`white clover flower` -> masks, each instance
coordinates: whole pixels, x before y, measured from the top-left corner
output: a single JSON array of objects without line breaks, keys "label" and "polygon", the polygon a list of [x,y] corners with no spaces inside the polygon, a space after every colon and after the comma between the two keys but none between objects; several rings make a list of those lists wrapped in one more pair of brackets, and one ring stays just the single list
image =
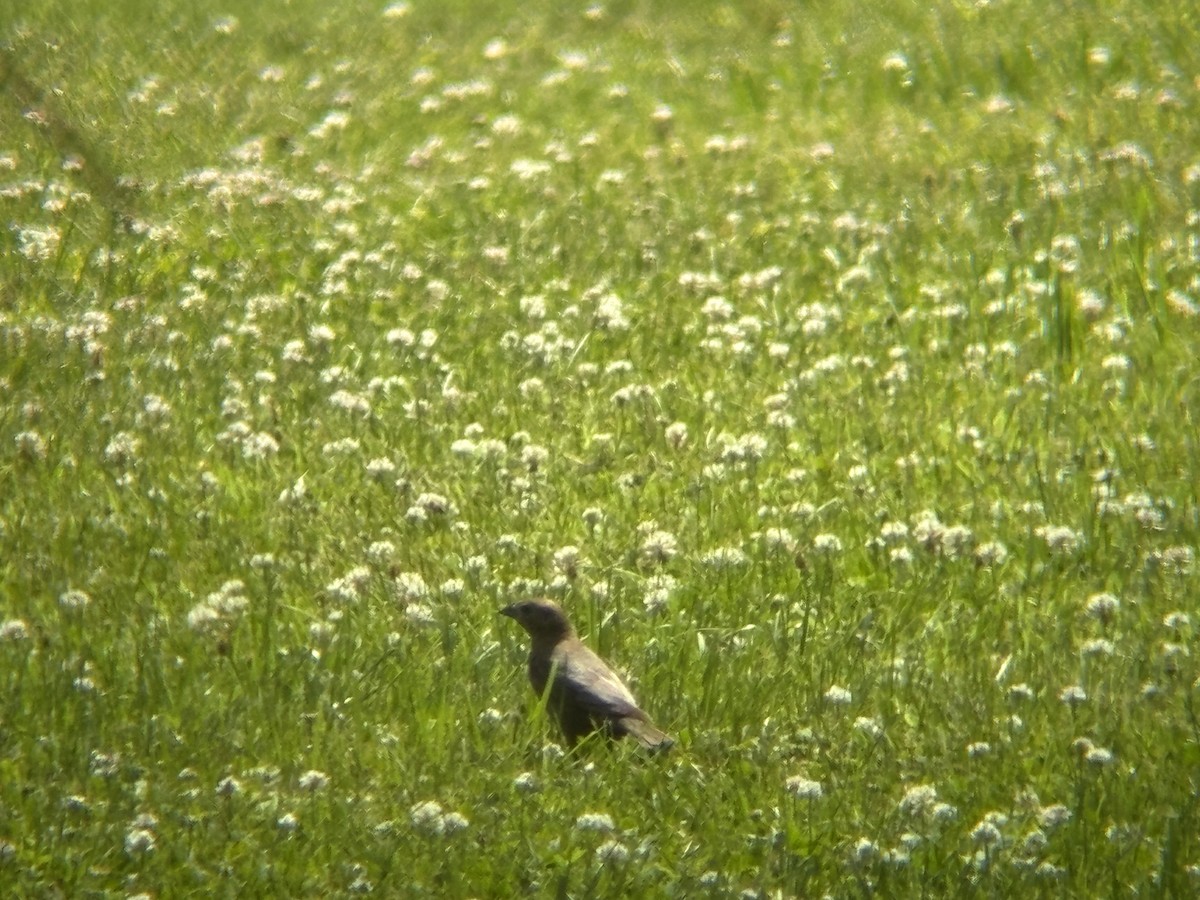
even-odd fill
[{"label": "white clover flower", "polygon": [[841,552],[843,548],[840,538],[835,535],[826,533],[815,535],[812,545],[814,552],[823,555],[835,555]]},{"label": "white clover flower", "polygon": [[852,692],[845,688],[837,685],[833,685],[824,693],[824,700],[832,705],[849,705],[853,700]]},{"label": "white clover flower", "polygon": [[763,544],[769,549],[790,553],[795,551],[797,544],[795,536],[788,529],[772,527],[765,530],[762,535]]},{"label": "white clover flower", "polygon": [[332,343],[336,338],[336,332],[328,326],[323,324],[318,324],[310,327],[308,333],[308,337],[311,342],[316,345],[327,345]]},{"label": "white clover flower", "polygon": [[1039,879],[1046,880],[1060,880],[1066,876],[1067,869],[1047,861],[1040,862],[1035,870],[1035,874]]},{"label": "white clover flower", "polygon": [[1048,830],[1056,828],[1066,823],[1072,818],[1073,814],[1069,808],[1062,804],[1054,804],[1039,809],[1038,820],[1041,827]]},{"label": "white clover flower", "polygon": [[640,559],[644,565],[662,565],[674,558],[678,551],[675,535],[662,530],[656,530],[646,534],[640,548]]},{"label": "white clover flower", "polygon": [[705,553],[700,559],[701,563],[719,570],[736,568],[746,564],[748,559],[745,553],[738,547],[729,546],[715,548]]},{"label": "white clover flower", "polygon": [[1191,624],[1189,615],[1185,612],[1175,611],[1164,616],[1163,621],[1164,627],[1173,630],[1180,630],[1188,628]]},{"label": "white clover flower", "polygon": [[291,340],[286,343],[281,352],[281,357],[283,361],[290,363],[300,364],[312,362],[306,352],[306,347],[303,341],[299,340]]},{"label": "white clover flower", "polygon": [[732,318],[735,312],[734,308],[725,297],[719,295],[709,296],[702,306],[701,311],[707,318],[719,322],[728,320]]},{"label": "white clover flower", "polygon": [[369,399],[362,395],[343,389],[339,389],[329,396],[329,403],[333,406],[348,412],[359,414],[365,416],[370,414],[372,407]]},{"label": "white clover flower", "polygon": [[327,786],[329,782],[329,776],[323,772],[316,770],[308,770],[301,775],[298,780],[299,789],[315,792],[320,790]]},{"label": "white clover flower", "polygon": [[19,252],[27,259],[37,262],[46,262],[55,256],[61,242],[62,234],[59,229],[52,227],[40,228],[32,226],[17,227],[12,226],[18,240]]},{"label": "white clover flower", "polygon": [[249,605],[249,600],[245,595],[245,584],[240,580],[234,579],[223,583],[219,590],[209,594],[204,601],[222,615],[236,616],[242,613]]},{"label": "white clover flower", "polygon": [[373,542],[368,546],[366,554],[367,558],[374,564],[378,566],[383,566],[390,562],[394,557],[396,552],[396,548],[393,542],[386,540],[379,540]]},{"label": "white clover flower", "polygon": [[295,814],[288,812],[277,818],[276,823],[276,827],[285,832],[293,832],[299,828],[299,820]]},{"label": "white clover flower", "polygon": [[977,546],[975,550],[975,558],[976,564],[983,568],[989,568],[1003,564],[1008,556],[1008,551],[1003,543],[992,541]]},{"label": "white clover flower", "polygon": [[677,580],[668,574],[659,574],[647,579],[643,599],[643,603],[648,613],[658,613],[667,607],[671,596],[678,584]]},{"label": "white clover flower", "polygon": [[962,525],[948,526],[942,531],[940,547],[942,553],[947,557],[953,559],[960,557],[970,550],[974,538],[972,530]]},{"label": "white clover flower", "polygon": [[308,493],[304,475],[301,475],[292,486],[282,491],[279,496],[278,502],[283,505],[288,505],[296,503],[305,498]]},{"label": "white clover flower", "polygon": [[494,245],[490,247],[485,247],[482,253],[487,262],[503,265],[509,262],[509,248]]},{"label": "white clover flower", "polygon": [[21,619],[12,619],[0,623],[0,642],[5,641],[9,641],[16,642],[28,639],[29,635],[29,628],[26,622]]},{"label": "white clover flower", "polygon": [[689,436],[687,425],[681,422],[674,422],[666,427],[664,434],[668,445],[677,450],[681,449],[686,446]]},{"label": "white clover flower", "polygon": [[931,813],[937,801],[937,791],[933,785],[921,784],[909,788],[901,799],[898,805],[901,812],[909,816],[924,816]]},{"label": "white clover flower", "polygon": [[823,788],[820,782],[808,779],[798,775],[787,778],[785,784],[786,790],[798,799],[807,800],[814,800],[821,799],[823,795]]},{"label": "white clover flower", "polygon": [[553,555],[553,562],[556,568],[568,576],[573,578],[577,574],[581,559],[581,552],[579,548],[569,544],[557,550]]},{"label": "white clover flower", "polygon": [[897,544],[908,539],[908,526],[903,522],[890,521],[884,522],[880,530],[880,539],[886,544]]},{"label": "white clover flower", "polygon": [[230,797],[240,793],[242,789],[240,782],[231,776],[226,776],[220,780],[216,788],[216,792],[219,796]]},{"label": "white clover flower", "polygon": [[416,625],[431,625],[436,623],[436,618],[433,609],[428,604],[420,603],[410,603],[405,606],[404,611],[405,618],[410,622]]},{"label": "white clover flower", "polygon": [[91,604],[91,599],[89,595],[83,591],[75,589],[71,589],[61,593],[58,599],[59,604],[63,609],[74,610],[82,610]]},{"label": "white clover flower", "polygon": [[400,572],[393,580],[393,589],[398,599],[403,602],[415,601],[425,598],[429,593],[428,585],[420,574],[413,572]]},{"label": "white clover flower", "polygon": [[762,459],[766,453],[769,445],[765,437],[757,433],[749,433],[735,437],[726,433],[718,436],[717,441],[721,446],[720,458],[723,463],[751,463]]},{"label": "white clover flower", "polygon": [[604,813],[589,813],[580,814],[577,818],[575,824],[576,829],[582,831],[611,832],[615,830],[615,826],[611,817]]},{"label": "white clover flower", "polygon": [[222,623],[222,617],[218,611],[206,603],[201,603],[194,606],[188,613],[186,618],[188,627],[194,631],[203,633],[214,629]]},{"label": "white clover flower", "polygon": [[392,460],[385,458],[374,458],[365,463],[365,469],[368,475],[372,480],[379,481],[384,481],[393,477],[397,470],[396,464]]},{"label": "white clover flower", "polygon": [[134,828],[126,833],[124,840],[124,848],[126,853],[132,855],[146,854],[153,851],[156,847],[156,838],[153,832],[144,828]]},{"label": "white clover flower", "polygon": [[126,465],[136,462],[140,445],[140,441],[134,436],[126,432],[119,432],[109,441],[104,450],[104,456],[105,460],[116,465]]},{"label": "white clover flower", "polygon": [[877,844],[865,837],[861,837],[855,844],[851,851],[851,858],[854,863],[861,865],[865,865],[875,860],[879,855],[879,849]]},{"label": "white clover flower", "polygon": [[1007,693],[1009,699],[1016,701],[1026,701],[1034,699],[1035,695],[1034,691],[1025,682],[1011,686]]},{"label": "white clover flower", "polygon": [[856,718],[853,724],[853,728],[873,739],[877,739],[883,736],[884,732],[883,726],[879,719],[874,717],[865,717],[861,716]]},{"label": "white clover flower", "polygon": [[930,818],[934,821],[942,824],[952,821],[958,817],[958,809],[951,805],[943,802],[939,802],[934,804],[930,812]]},{"label": "white clover flower", "polygon": [[309,626],[309,637],[313,644],[322,647],[327,647],[332,641],[336,633],[336,625],[334,620],[328,621],[318,621],[312,622]]},{"label": "white clover flower", "polygon": [[1144,507],[1135,510],[1133,515],[1138,524],[1147,529],[1152,530],[1162,530],[1165,517],[1164,511],[1151,507]]},{"label": "white clover flower", "polygon": [[496,117],[491,124],[491,129],[493,133],[501,136],[513,136],[519,134],[523,128],[523,124],[521,120],[518,116],[511,114],[507,114]]},{"label": "white clover flower", "polygon": [[[357,438],[346,437],[325,443],[322,447],[322,453],[325,457],[334,458],[355,455],[361,448],[361,443]],[[274,452],[278,451],[278,445],[271,437],[271,442],[275,444]]]},{"label": "white clover flower", "polygon": [[535,399],[544,395],[546,391],[545,383],[541,378],[535,377],[531,377],[521,382],[518,386],[518,390],[522,397],[528,399]]},{"label": "white clover flower", "polygon": [[618,864],[626,862],[629,858],[630,852],[627,846],[616,840],[610,839],[599,845],[595,852],[595,858],[600,862],[606,864]]},{"label": "white clover flower", "polygon": [[385,337],[385,342],[394,347],[398,347],[409,348],[415,346],[417,342],[417,337],[412,331],[406,328],[395,328],[388,331]]},{"label": "white clover flower", "polygon": [[513,783],[514,788],[520,793],[525,794],[530,794],[540,791],[541,787],[537,777],[531,772],[526,771],[515,777]]},{"label": "white clover flower", "polygon": [[271,434],[264,432],[257,432],[247,436],[242,442],[242,454],[247,459],[264,459],[279,453],[279,443]]},{"label": "white clover flower", "polygon": [[46,443],[43,437],[36,431],[24,431],[17,434],[14,439],[19,455],[28,459],[36,459],[41,460],[46,458],[47,452]]},{"label": "white clover flower", "polygon": [[1059,697],[1060,701],[1072,707],[1079,705],[1087,701],[1088,696],[1084,688],[1078,685],[1072,685],[1065,688],[1060,692]]},{"label": "white clover flower", "polygon": [[426,512],[429,516],[451,517],[457,514],[457,509],[454,504],[441,494],[433,493],[422,493],[416,498],[415,505]]},{"label": "white clover flower", "polygon": [[343,576],[332,581],[326,585],[325,590],[328,596],[339,603],[348,604],[356,603],[360,598],[360,582],[355,578],[348,576]]},{"label": "white clover flower", "polygon": [[1175,289],[1171,289],[1166,292],[1165,299],[1166,307],[1176,314],[1188,318],[1194,318],[1200,315],[1200,304],[1183,292]]},{"label": "white clover flower", "polygon": [[1165,548],[1161,551],[1157,550],[1151,551],[1147,558],[1147,565],[1152,568],[1160,568],[1167,573],[1176,576],[1185,576],[1192,572],[1195,560],[1195,551],[1191,546],[1180,545]]},{"label": "white clover flower", "polygon": [[1088,615],[1104,623],[1111,621],[1121,606],[1119,598],[1110,593],[1098,593],[1090,596],[1087,601],[1085,609]]},{"label": "white clover flower", "polygon": [[414,804],[410,809],[410,821],[416,829],[428,834],[439,835],[443,833],[445,827],[442,806],[435,801],[430,800]]},{"label": "white clover flower", "polygon": [[1117,353],[1105,357],[1101,365],[1109,372],[1128,372],[1133,366],[1127,355]]},{"label": "white clover flower", "polygon": [[970,834],[972,841],[987,846],[991,846],[1000,843],[1003,838],[1002,834],[995,824],[985,820],[977,824],[972,830]]},{"label": "white clover flower", "polygon": [[936,514],[927,510],[920,514],[913,528],[913,537],[923,548],[931,552],[936,552],[940,551],[946,527],[940,520]]},{"label": "white clover flower", "polygon": [[1103,657],[1112,656],[1115,651],[1115,647],[1113,643],[1106,639],[1099,638],[1089,640],[1083,644],[1080,651],[1082,655],[1092,657]]},{"label": "white clover flower", "polygon": [[1034,533],[1043,539],[1051,553],[1065,555],[1075,552],[1082,542],[1083,536],[1078,532],[1066,526],[1058,526],[1044,525],[1037,528]]},{"label": "white clover flower", "polygon": [[1033,829],[1027,833],[1022,839],[1021,846],[1021,851],[1025,856],[1032,857],[1036,857],[1042,855],[1048,847],[1049,842],[1047,837],[1043,831],[1039,829]]},{"label": "white clover flower", "polygon": [[527,467],[530,472],[537,472],[548,459],[550,455],[549,450],[539,445],[533,444],[529,444],[521,449],[519,457],[523,465]]},{"label": "white clover flower", "polygon": [[121,759],[120,754],[108,754],[99,750],[92,750],[88,758],[88,769],[91,774],[106,778],[112,778],[121,770]]}]

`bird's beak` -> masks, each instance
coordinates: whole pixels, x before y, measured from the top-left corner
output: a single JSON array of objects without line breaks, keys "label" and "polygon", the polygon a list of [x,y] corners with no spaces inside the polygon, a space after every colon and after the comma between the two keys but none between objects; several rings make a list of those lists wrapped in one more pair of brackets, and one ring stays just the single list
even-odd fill
[{"label": "bird's beak", "polygon": [[516,604],[511,604],[499,610],[499,614],[505,616],[516,619]]}]

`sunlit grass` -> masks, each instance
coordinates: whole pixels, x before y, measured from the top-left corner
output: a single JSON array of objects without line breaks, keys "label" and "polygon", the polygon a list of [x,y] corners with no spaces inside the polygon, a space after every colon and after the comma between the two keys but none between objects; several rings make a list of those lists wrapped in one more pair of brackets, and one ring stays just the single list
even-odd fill
[{"label": "sunlit grass", "polygon": [[[24,895],[682,896],[1189,894],[1196,886],[1198,441],[1200,175],[1194,14],[1129,4],[1097,14],[1016,3],[820,7],[704,5],[677,17],[649,3],[308,5],[236,13],[131,2],[36,4],[5,17],[0,132],[0,614],[0,882]],[[622,671],[677,750],[650,760],[621,745],[563,756],[525,681],[523,636],[495,611],[538,593],[559,598],[589,644]]]}]

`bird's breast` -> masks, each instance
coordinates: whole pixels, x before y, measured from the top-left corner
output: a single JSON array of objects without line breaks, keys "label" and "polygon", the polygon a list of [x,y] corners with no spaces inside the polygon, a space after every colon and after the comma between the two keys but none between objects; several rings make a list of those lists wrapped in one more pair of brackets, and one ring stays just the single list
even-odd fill
[{"label": "bird's breast", "polygon": [[528,673],[531,684],[535,692],[540,696],[544,691],[551,671],[551,654],[546,652],[539,652],[536,647],[530,654],[528,661]]}]

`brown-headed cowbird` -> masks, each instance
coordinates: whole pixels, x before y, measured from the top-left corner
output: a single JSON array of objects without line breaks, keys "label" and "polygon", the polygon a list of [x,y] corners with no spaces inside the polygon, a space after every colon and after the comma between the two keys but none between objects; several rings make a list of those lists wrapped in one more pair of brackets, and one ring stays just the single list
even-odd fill
[{"label": "brown-headed cowbird", "polygon": [[628,689],[604,661],[581,643],[562,609],[550,600],[530,600],[509,605],[499,612],[519,622],[533,640],[528,662],[529,679],[538,697],[546,695],[548,708],[557,721],[569,746],[595,731],[614,738],[630,735],[649,750],[669,749],[675,742],[655,726],[641,709]]}]

